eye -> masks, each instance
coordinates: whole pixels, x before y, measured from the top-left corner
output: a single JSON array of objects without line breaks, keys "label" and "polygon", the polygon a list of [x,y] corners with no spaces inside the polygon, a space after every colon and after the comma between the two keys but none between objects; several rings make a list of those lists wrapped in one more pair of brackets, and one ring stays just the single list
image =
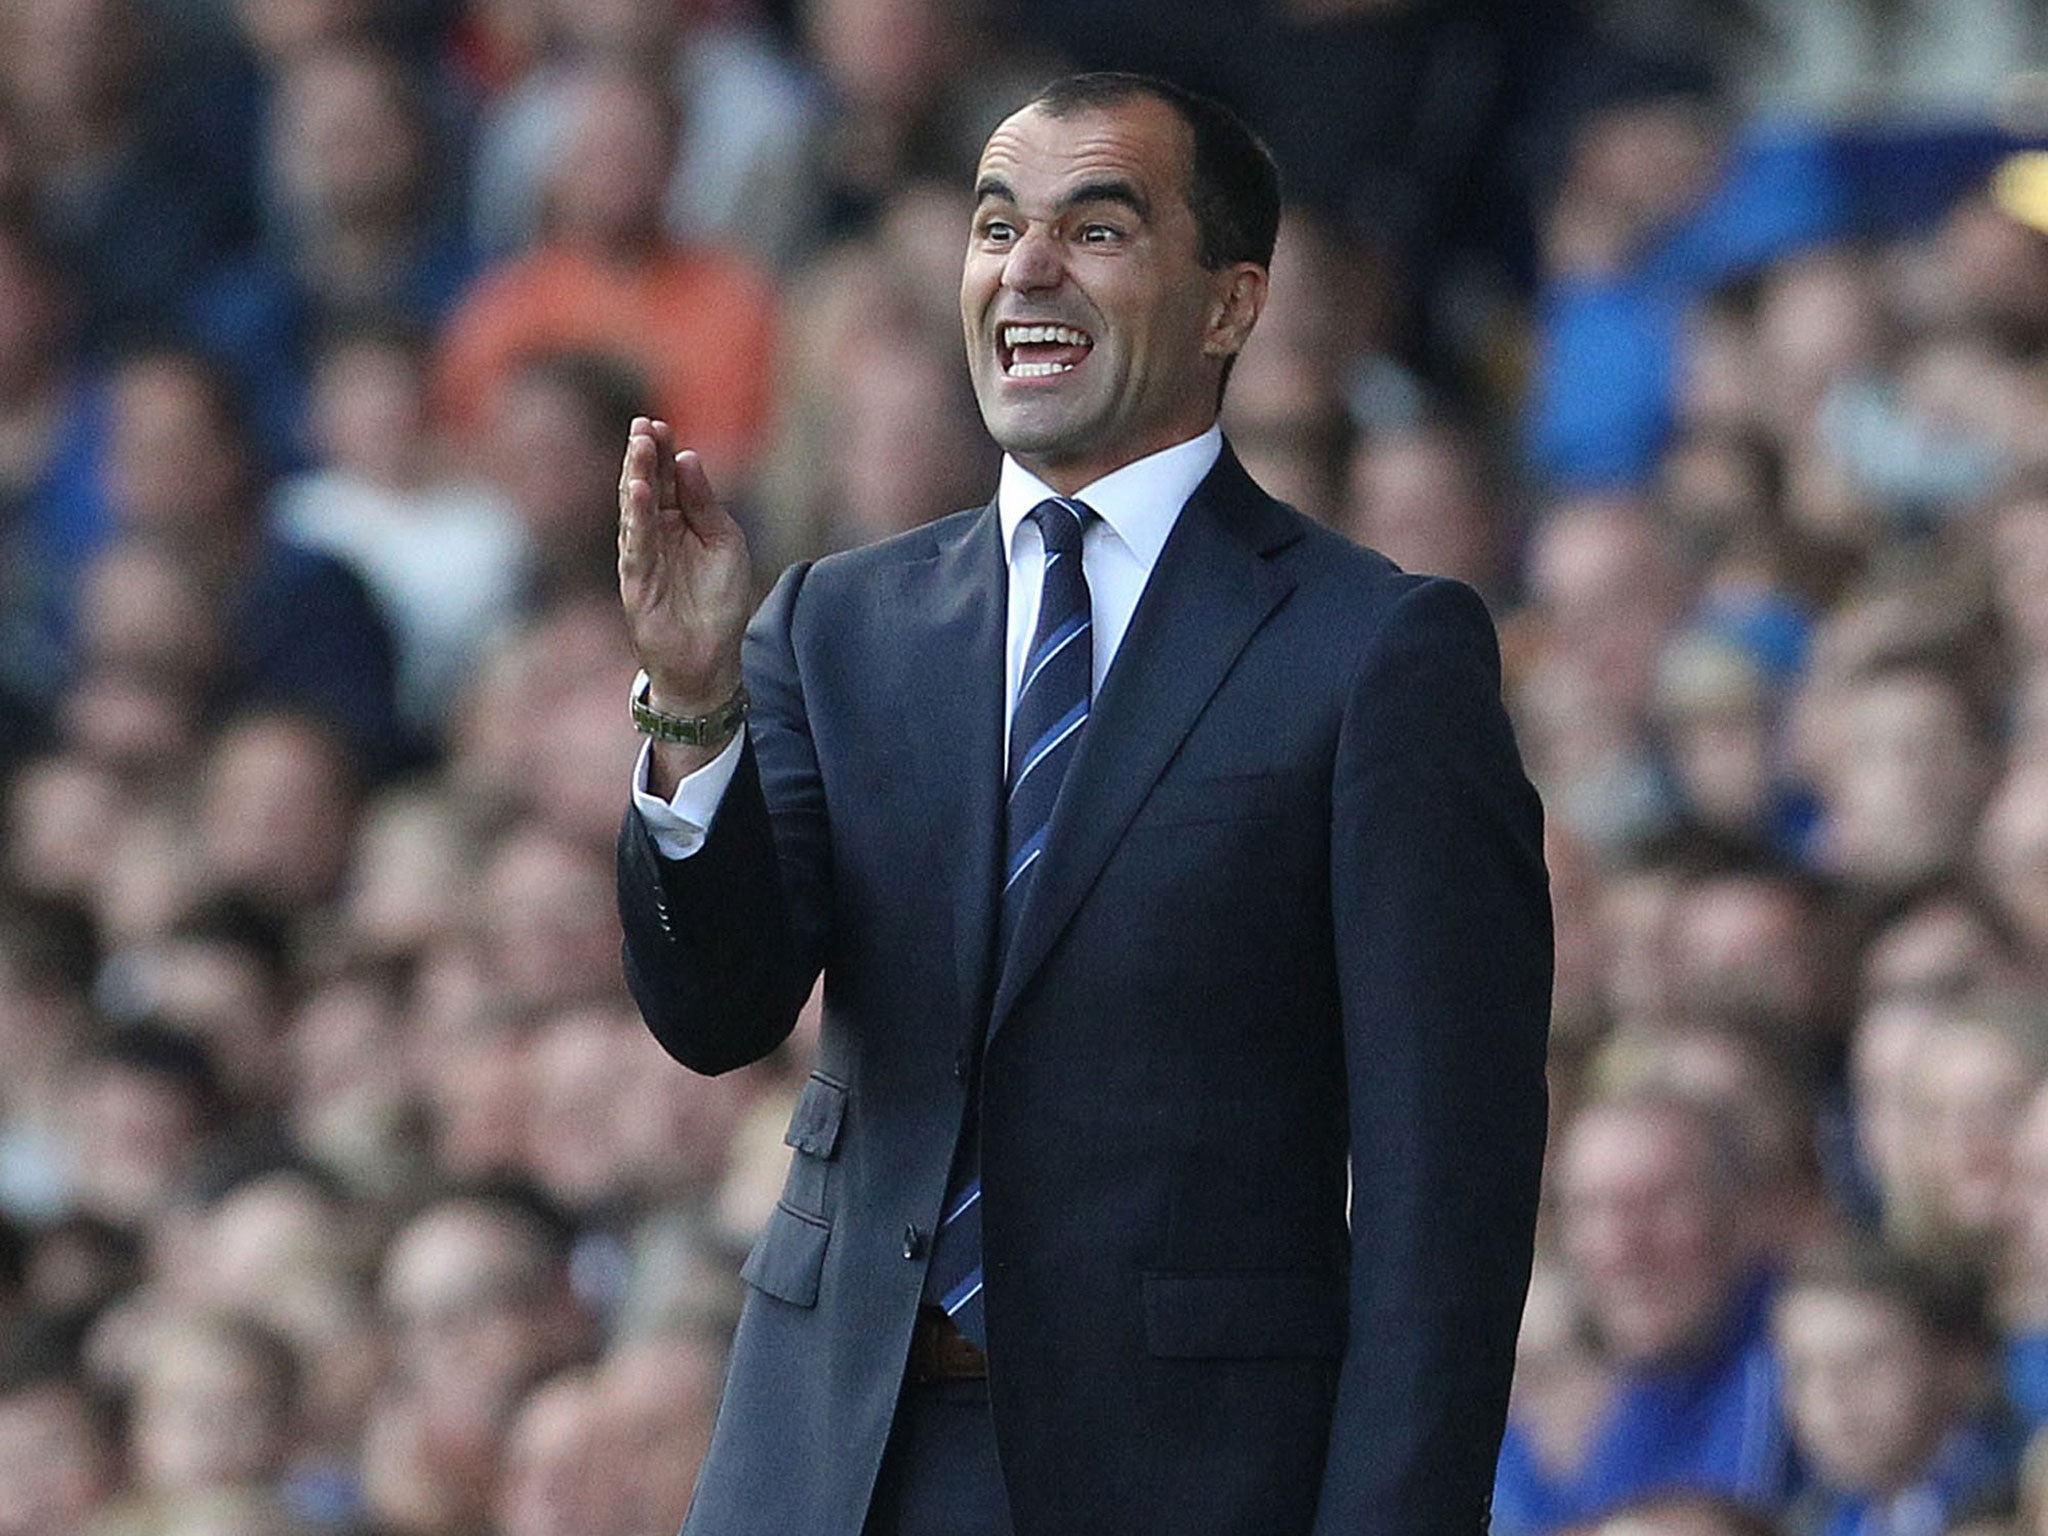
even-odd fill
[{"label": "eye", "polygon": [[1001,218],[990,218],[982,220],[978,228],[979,239],[992,244],[1008,244],[1016,238],[1016,231],[1013,225]]},{"label": "eye", "polygon": [[1123,236],[1121,230],[1114,225],[1098,222],[1093,222],[1081,226],[1080,237],[1083,243],[1094,244],[1103,244],[1115,242]]}]

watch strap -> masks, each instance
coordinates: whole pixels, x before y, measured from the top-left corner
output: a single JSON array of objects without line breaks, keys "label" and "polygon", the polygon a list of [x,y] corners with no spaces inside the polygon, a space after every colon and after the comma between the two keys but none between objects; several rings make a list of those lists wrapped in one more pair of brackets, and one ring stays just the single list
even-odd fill
[{"label": "watch strap", "polygon": [[657,741],[702,748],[725,746],[738,731],[748,715],[751,700],[744,686],[740,686],[726,702],[707,714],[682,717],[656,708],[650,703],[651,679],[644,669],[635,678],[631,695],[631,714],[636,731]]}]

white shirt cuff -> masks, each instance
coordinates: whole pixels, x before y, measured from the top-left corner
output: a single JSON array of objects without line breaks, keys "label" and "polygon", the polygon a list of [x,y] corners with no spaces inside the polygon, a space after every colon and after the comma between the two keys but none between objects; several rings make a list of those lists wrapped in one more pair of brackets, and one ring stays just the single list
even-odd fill
[{"label": "white shirt cuff", "polygon": [[689,858],[701,849],[710,832],[715,815],[737,769],[745,736],[744,726],[713,760],[682,778],[670,799],[664,800],[647,790],[651,743],[644,743],[635,766],[632,784],[633,802],[647,827],[658,852],[672,861]]}]

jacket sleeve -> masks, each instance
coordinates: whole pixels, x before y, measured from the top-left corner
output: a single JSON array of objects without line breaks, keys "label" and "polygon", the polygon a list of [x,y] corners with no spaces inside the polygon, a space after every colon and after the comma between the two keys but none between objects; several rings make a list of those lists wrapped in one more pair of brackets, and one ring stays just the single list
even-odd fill
[{"label": "jacket sleeve", "polygon": [[699,1072],[718,1073],[760,1060],[786,1039],[820,969],[830,880],[823,784],[806,718],[793,637],[807,565],[787,571],[748,627],[742,665],[752,704],[747,744],[703,847],[687,860],[667,860],[658,852],[641,817],[629,804],[618,842],[618,887],[626,981],[652,1033],[672,1056]]},{"label": "jacket sleeve", "polygon": [[1553,947],[1539,803],[1523,772],[1501,701],[1498,653],[1491,622],[1477,595],[1456,582],[1432,579],[1409,587],[1362,651],[1340,733],[1333,798],[1331,888],[1345,1044],[1353,1184],[1349,1326],[1315,1536],[1473,1536],[1485,1530],[1531,1256],[1546,1124],[1545,1063]]}]

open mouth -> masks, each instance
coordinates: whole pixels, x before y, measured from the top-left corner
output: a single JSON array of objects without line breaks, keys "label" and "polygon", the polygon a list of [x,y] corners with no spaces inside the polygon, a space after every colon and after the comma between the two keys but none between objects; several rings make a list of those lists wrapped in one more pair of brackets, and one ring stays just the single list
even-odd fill
[{"label": "open mouth", "polygon": [[1043,378],[1069,372],[1085,358],[1094,344],[1088,333],[1063,324],[1031,323],[1004,323],[997,328],[999,360],[1004,376],[1012,379]]}]

